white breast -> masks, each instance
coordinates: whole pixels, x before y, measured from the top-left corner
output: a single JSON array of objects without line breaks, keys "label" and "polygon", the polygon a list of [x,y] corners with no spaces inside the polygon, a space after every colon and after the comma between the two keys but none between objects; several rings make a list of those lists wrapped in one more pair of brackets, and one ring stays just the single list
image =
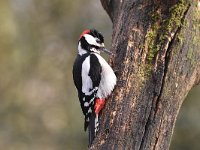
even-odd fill
[{"label": "white breast", "polygon": [[99,54],[94,54],[97,56],[102,67],[101,79],[97,94],[97,97],[100,98],[104,98],[108,97],[109,93],[110,95],[112,91],[113,90],[115,85],[116,85],[116,81],[117,79],[112,69],[109,65]]}]

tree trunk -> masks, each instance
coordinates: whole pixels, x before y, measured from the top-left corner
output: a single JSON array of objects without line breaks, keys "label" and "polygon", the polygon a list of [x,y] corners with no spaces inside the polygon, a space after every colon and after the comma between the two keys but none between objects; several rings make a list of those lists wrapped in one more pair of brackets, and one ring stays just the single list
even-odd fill
[{"label": "tree trunk", "polygon": [[139,150],[164,150],[169,149],[170,141],[173,131],[174,126],[179,110],[184,99],[192,87],[198,83],[200,79],[200,14],[199,1],[195,0],[164,0],[101,0],[103,6],[112,20],[113,24],[112,51],[114,53],[111,58],[112,64],[118,79],[117,85],[111,96],[108,98],[106,106],[103,110],[100,122],[100,130],[90,150],[126,150],[130,149]]}]

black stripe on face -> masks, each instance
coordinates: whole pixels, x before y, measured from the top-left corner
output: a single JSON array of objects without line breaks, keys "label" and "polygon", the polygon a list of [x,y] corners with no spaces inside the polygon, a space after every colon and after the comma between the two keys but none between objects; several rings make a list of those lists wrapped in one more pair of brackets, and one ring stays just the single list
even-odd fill
[{"label": "black stripe on face", "polygon": [[84,36],[80,39],[81,46],[82,48],[89,51],[91,47],[90,45],[86,40]]},{"label": "black stripe on face", "polygon": [[81,47],[86,50],[90,52],[94,52],[90,50],[93,48],[96,48],[94,49],[99,50],[100,47],[95,45],[90,45],[86,40],[84,36],[80,39],[81,45]]},{"label": "black stripe on face", "polygon": [[95,45],[91,45],[90,44],[91,48],[95,48],[97,51],[100,47]]}]

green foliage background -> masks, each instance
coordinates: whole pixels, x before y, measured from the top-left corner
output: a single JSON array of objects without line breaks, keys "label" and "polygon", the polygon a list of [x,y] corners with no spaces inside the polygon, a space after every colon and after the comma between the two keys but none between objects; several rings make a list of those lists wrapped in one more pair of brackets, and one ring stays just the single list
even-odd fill
[{"label": "green foliage background", "polygon": [[[101,6],[99,0],[53,0],[1,0],[0,5],[0,99],[0,149],[5,150],[82,150],[87,148],[87,135],[83,130],[83,117],[72,78],[72,66],[77,50],[77,41],[81,32],[85,29],[94,27],[102,32],[105,37],[107,47],[110,47],[112,27],[111,23],[107,15]],[[189,95],[185,102],[178,119],[172,143],[171,150],[177,150],[200,149],[200,145],[199,141],[200,137],[200,87],[196,87]]]}]

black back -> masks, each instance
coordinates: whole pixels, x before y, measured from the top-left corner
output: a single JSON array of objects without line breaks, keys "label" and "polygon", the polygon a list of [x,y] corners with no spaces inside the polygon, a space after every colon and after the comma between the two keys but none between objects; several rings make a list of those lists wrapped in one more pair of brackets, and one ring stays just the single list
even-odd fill
[{"label": "black back", "polygon": [[93,83],[93,88],[96,87],[98,87],[101,79],[101,75],[102,69],[98,59],[96,56],[97,55],[91,54],[90,57],[90,68],[89,75]]},{"label": "black back", "polygon": [[78,91],[78,92],[82,90],[82,76],[81,78],[82,64],[83,62],[86,58],[87,57],[89,56],[89,53],[83,55],[82,56],[78,55],[77,56],[74,63],[73,68],[73,77],[74,83]]}]

